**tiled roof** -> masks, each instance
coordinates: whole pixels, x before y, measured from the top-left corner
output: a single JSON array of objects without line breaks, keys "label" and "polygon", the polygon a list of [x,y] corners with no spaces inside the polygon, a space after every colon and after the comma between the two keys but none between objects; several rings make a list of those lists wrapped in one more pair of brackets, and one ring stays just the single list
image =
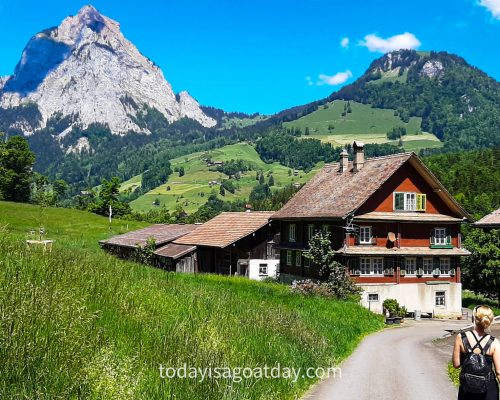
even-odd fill
[{"label": "tiled roof", "polygon": [[495,211],[487,215],[475,223],[475,225],[482,227],[500,227],[500,208]]},{"label": "tiled roof", "polygon": [[448,215],[440,214],[423,213],[415,212],[371,212],[366,214],[356,215],[355,217],[355,221],[392,221],[415,222],[459,222],[462,220],[460,218],[456,218]]},{"label": "tiled roof", "polygon": [[357,172],[353,172],[352,162],[349,162],[347,171],[340,173],[338,163],[325,165],[284,207],[273,215],[271,219],[316,218],[342,218],[360,206],[389,178],[411,157],[413,153],[403,153],[394,155],[369,159],[365,160],[363,168]]},{"label": "tiled roof", "polygon": [[143,246],[149,238],[154,238],[157,246],[170,242],[198,228],[198,225],[186,224],[157,224],[138,230],[133,231],[110,238],[110,239],[101,241],[101,244],[124,247],[136,247],[139,245]]},{"label": "tiled roof", "polygon": [[198,247],[191,245],[186,245],[170,243],[162,247],[161,247],[154,252],[155,255],[176,259],[195,250]]},{"label": "tiled roof", "polygon": [[259,229],[267,224],[273,212],[224,212],[207,222],[191,233],[175,241],[175,243],[202,246],[223,248],[255,232]]},{"label": "tiled roof", "polygon": [[338,254],[352,255],[381,256],[466,256],[470,255],[469,250],[457,248],[455,247],[450,249],[442,248],[418,247],[413,247],[389,248],[377,246],[352,246],[337,251]]}]

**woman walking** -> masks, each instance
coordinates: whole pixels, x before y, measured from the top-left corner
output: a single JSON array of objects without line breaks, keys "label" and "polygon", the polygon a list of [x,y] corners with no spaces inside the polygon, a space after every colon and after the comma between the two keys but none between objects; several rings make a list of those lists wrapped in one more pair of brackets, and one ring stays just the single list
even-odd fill
[{"label": "woman walking", "polygon": [[453,351],[453,364],[455,368],[462,367],[460,378],[460,385],[458,397],[459,400],[499,400],[499,388],[497,379],[500,379],[500,341],[486,332],[492,323],[494,316],[492,310],[487,306],[476,306],[473,311],[473,315],[472,319],[474,324],[473,330],[461,333],[457,335]]}]

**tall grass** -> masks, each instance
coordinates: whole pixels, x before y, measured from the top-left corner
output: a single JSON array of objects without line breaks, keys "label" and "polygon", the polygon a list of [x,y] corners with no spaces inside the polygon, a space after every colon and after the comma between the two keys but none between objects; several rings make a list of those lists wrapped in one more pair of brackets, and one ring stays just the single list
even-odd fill
[{"label": "tall grass", "polygon": [[27,249],[18,235],[2,230],[0,236],[0,398],[66,399],[70,398],[119,399],[280,399],[294,398],[304,392],[314,380],[300,377],[296,383],[286,379],[246,379],[236,384],[229,379],[209,379],[201,383],[191,379],[161,379],[158,365],[177,367],[185,364],[197,367],[250,367],[278,365],[299,368],[334,365],[348,355],[364,335],[382,327],[382,320],[356,304],[316,298],[308,298],[293,294],[284,286],[254,282],[245,279],[208,275],[180,275],[117,259],[98,251],[57,244],[51,253]]}]

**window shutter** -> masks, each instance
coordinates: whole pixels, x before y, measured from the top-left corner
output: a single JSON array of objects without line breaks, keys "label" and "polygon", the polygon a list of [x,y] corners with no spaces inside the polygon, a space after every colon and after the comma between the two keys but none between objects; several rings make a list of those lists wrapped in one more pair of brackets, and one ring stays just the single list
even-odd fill
[{"label": "window shutter", "polygon": [[417,194],[417,206],[416,210],[419,211],[426,211],[426,194]]},{"label": "window shutter", "polygon": [[433,260],[433,269],[435,270],[439,270],[440,268],[440,261],[438,257],[434,257]]},{"label": "window shutter", "polygon": [[430,234],[430,245],[434,245],[435,243],[435,229],[431,229]]},{"label": "window shutter", "polygon": [[423,261],[422,257],[417,257],[416,260],[416,268],[418,269],[422,269],[423,267]]},{"label": "window shutter", "polygon": [[448,228],[446,228],[446,243],[447,245],[451,245],[451,230]]},{"label": "window shutter", "polygon": [[394,198],[394,209],[397,210],[404,210],[404,193],[395,193]]}]

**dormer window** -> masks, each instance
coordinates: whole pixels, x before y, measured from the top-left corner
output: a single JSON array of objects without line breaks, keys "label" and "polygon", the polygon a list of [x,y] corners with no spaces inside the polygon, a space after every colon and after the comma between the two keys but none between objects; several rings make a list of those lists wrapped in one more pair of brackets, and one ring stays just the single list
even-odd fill
[{"label": "dormer window", "polygon": [[394,211],[426,211],[426,194],[421,194],[413,192],[394,192]]},{"label": "dormer window", "polygon": [[362,244],[372,244],[372,231],[371,226],[361,226],[360,228],[359,243]]}]

